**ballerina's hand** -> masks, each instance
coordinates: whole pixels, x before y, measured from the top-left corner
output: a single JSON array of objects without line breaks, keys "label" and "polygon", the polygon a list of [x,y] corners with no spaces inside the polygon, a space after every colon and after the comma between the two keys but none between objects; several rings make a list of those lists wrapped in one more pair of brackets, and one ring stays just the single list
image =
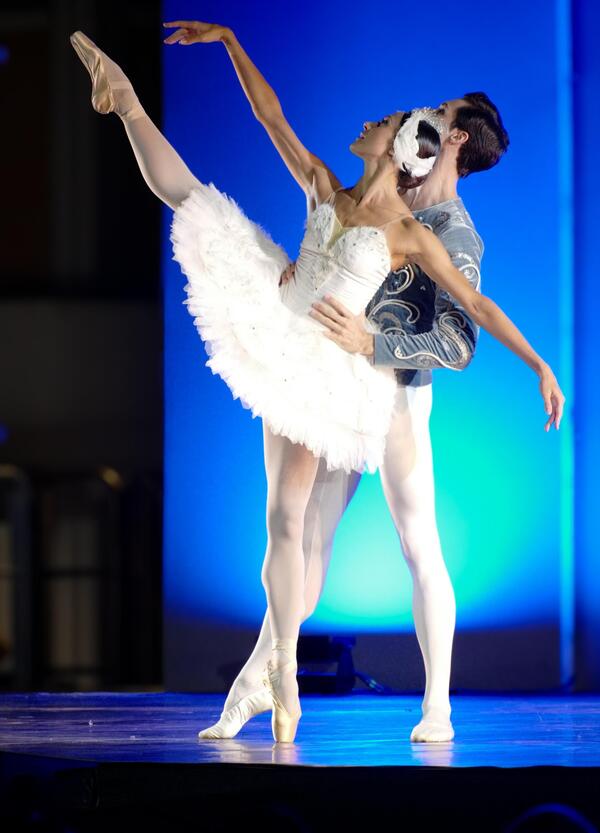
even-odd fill
[{"label": "ballerina's hand", "polygon": [[549,414],[549,418],[545,425],[546,432],[548,431],[553,421],[557,430],[559,429],[560,423],[562,417],[565,398],[550,367],[546,365],[540,374],[540,391],[544,400],[546,413]]},{"label": "ballerina's hand", "polygon": [[286,283],[293,278],[295,281],[295,261],[289,263],[285,270],[281,274],[278,286]]},{"label": "ballerina's hand", "polygon": [[178,21],[163,22],[163,27],[179,27],[177,30],[164,39],[163,43],[170,44],[178,42],[182,44],[205,43],[221,41],[226,33],[230,31],[229,27],[206,22],[177,20]]}]

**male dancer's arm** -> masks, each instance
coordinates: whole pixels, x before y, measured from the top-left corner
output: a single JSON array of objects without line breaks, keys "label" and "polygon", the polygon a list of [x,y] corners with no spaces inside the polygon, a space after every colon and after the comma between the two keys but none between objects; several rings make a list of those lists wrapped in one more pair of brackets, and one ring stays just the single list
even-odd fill
[{"label": "male dancer's arm", "polygon": [[[373,352],[369,359],[373,365],[384,365],[400,368],[431,369],[441,367],[459,371],[467,367],[474,355],[479,335],[480,328],[464,309],[447,292],[436,285],[435,300],[435,311],[431,330],[420,333],[373,333]],[[482,248],[480,239],[468,225],[450,223],[437,235],[448,251],[452,264],[462,271],[475,289],[480,292],[480,268]],[[376,313],[371,320],[376,324]]]}]

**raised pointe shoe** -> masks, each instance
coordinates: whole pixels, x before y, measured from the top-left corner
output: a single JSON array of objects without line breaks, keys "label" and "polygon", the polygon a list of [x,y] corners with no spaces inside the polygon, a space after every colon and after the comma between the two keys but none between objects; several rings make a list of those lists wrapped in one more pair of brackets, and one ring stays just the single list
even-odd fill
[{"label": "raised pointe shoe", "polygon": [[209,739],[234,738],[246,722],[256,715],[272,708],[272,699],[269,693],[263,688],[242,698],[232,707],[223,711],[217,723],[197,733],[200,738]]},{"label": "raised pointe shoe", "polygon": [[281,677],[286,671],[298,668],[295,660],[290,660],[282,665],[275,667],[270,659],[268,661],[262,679],[264,685],[269,691],[273,701],[273,707],[271,724],[273,737],[276,742],[293,743],[295,738],[298,722],[302,714],[300,706],[292,715],[285,707],[276,689],[280,682]]},{"label": "raised pointe shoe", "polygon": [[[93,108],[99,113],[104,114],[115,112],[128,120],[142,116],[145,112],[133,91],[132,84],[120,67],[101,50],[82,32],[78,30],[70,34],[70,42],[87,70],[92,80],[92,91],[91,100]],[[131,95],[122,97],[120,102],[116,99],[114,94],[115,90],[131,90]],[[127,99],[130,99],[127,107]]]}]

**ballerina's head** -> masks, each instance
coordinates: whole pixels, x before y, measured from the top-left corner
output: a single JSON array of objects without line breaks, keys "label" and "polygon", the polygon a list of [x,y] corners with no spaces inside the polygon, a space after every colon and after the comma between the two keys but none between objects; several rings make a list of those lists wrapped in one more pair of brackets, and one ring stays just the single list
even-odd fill
[{"label": "ballerina's head", "polygon": [[446,127],[445,122],[433,108],[424,107],[406,111],[399,111],[376,122],[364,122],[364,132],[349,146],[352,152],[364,159],[371,158],[386,165],[388,159],[398,168],[398,189],[407,189],[416,187],[424,181],[430,172],[440,151]]}]

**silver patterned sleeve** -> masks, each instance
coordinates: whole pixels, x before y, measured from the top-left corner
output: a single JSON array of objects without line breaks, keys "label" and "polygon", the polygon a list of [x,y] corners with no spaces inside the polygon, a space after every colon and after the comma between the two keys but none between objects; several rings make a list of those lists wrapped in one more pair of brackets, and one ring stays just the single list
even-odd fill
[{"label": "silver patterned sleeve", "polygon": [[[420,333],[378,332],[374,333],[374,351],[370,361],[375,365],[386,365],[398,368],[432,369],[442,367],[454,370],[464,370],[475,354],[480,328],[447,291],[435,285],[435,309],[431,329]],[[481,291],[480,266],[483,248],[481,239],[473,229],[461,220],[453,218],[436,233],[447,250],[454,266],[461,271],[477,291]],[[377,319],[368,319],[377,325]]]}]

